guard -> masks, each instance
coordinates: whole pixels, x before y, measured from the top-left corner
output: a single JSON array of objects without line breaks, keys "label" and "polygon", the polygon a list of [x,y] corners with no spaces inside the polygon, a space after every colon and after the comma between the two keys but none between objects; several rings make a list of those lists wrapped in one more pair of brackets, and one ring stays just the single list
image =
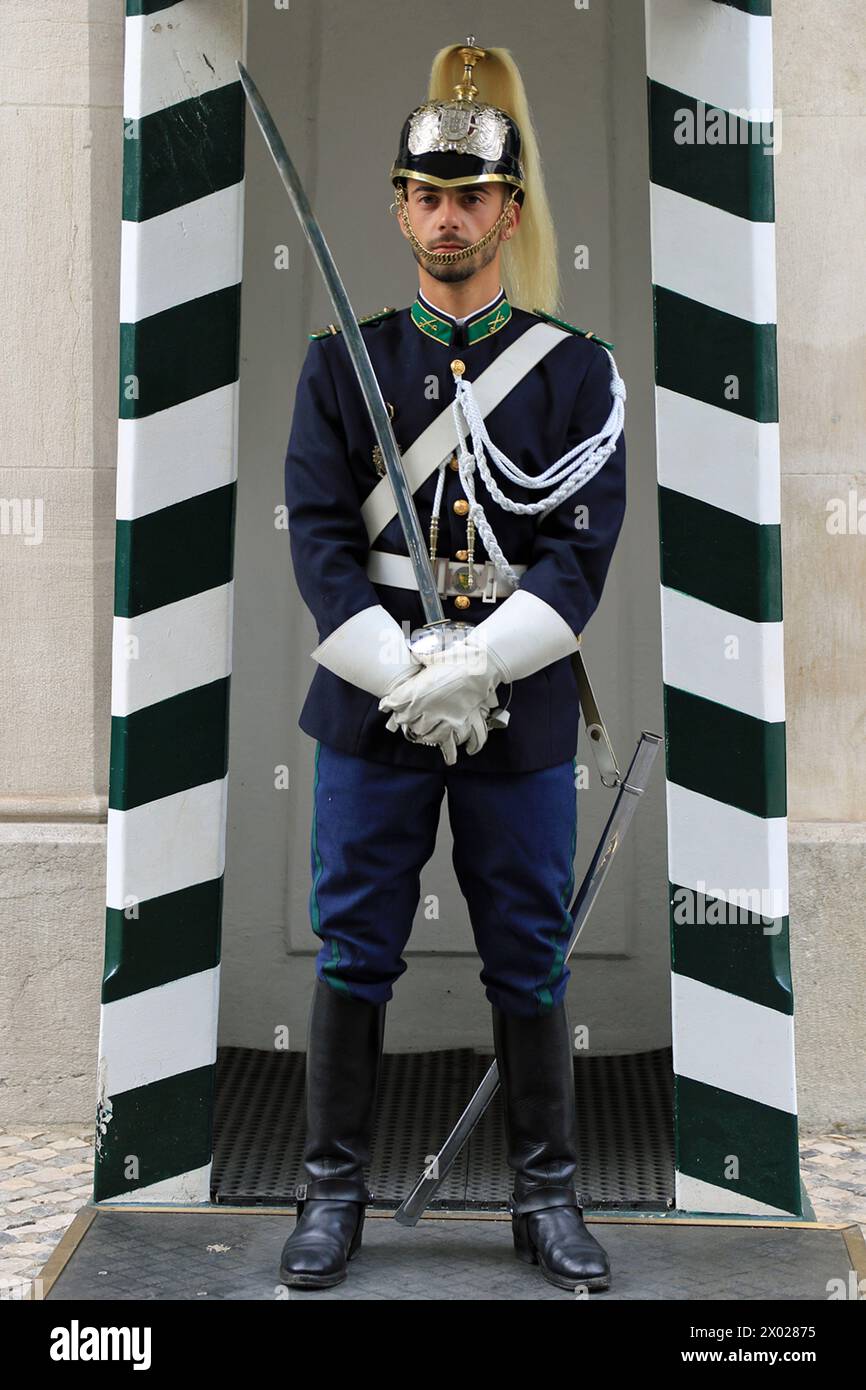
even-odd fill
[{"label": "guard", "polygon": [[391,173],[398,225],[419,267],[415,302],[359,320],[409,479],[447,617],[467,623],[465,639],[432,656],[411,648],[407,639],[425,620],[407,545],[351,359],[333,324],[312,337],[297,389],[284,472],[292,559],[299,591],[318,624],[317,668],[298,721],[315,742],[310,912],[320,942],[307,1042],[306,1190],[281,1258],[280,1278],[292,1287],[327,1287],[340,1282],[360,1245],[369,1190],[366,1181],[386,1011],[419,900],[421,870],[433,853],[442,797],[447,794],[458,883],[467,902],[492,1021],[505,1115],[515,1252],[560,1288],[607,1288],[608,1256],[587,1229],[573,1184],[577,1154],[571,1035],[565,1002],[577,822],[575,774],[579,703],[571,657],[599,601],[625,512],[624,388],[608,343],[559,319],[556,243],[523,82],[508,49],[479,49],[472,38],[439,51],[432,66],[428,99],[407,116]]}]

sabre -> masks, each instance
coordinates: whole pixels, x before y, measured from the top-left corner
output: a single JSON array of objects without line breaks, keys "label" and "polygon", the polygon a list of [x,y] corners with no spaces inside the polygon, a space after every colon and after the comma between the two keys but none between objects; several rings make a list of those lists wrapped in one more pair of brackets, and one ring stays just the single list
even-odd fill
[{"label": "sabre", "polygon": [[[435,580],[424,536],[382,393],[346,291],[332,255],[310,205],[294,165],[260,92],[242,63],[236,60],[242,87],[294,207],[333,304],[372,424],[394,495],[399,520],[405,538],[424,613],[425,624],[411,633],[407,643],[416,656],[431,655],[464,638],[474,625],[446,618]],[[496,708],[486,715],[488,729],[504,728],[509,720],[508,710]]]}]

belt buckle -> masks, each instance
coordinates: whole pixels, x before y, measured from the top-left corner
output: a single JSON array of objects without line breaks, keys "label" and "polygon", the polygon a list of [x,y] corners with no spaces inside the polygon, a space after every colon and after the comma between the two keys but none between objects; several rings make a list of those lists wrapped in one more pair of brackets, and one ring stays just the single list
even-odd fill
[{"label": "belt buckle", "polygon": [[474,563],[471,567],[466,561],[448,561],[449,567],[450,584],[449,593],[457,595],[474,594],[479,587],[478,567]]},{"label": "belt buckle", "polygon": [[493,562],[488,560],[486,563],[487,569],[487,576],[483,593],[482,594],[482,602],[487,603],[495,603],[497,599],[498,583],[498,575]]}]

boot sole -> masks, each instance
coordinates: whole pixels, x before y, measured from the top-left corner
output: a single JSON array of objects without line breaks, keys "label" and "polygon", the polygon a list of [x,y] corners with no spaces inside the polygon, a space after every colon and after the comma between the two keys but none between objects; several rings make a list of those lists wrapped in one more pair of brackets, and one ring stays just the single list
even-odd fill
[{"label": "boot sole", "polygon": [[308,1288],[322,1288],[331,1287],[345,1281],[347,1277],[346,1272],[335,1275],[324,1275],[302,1274],[286,1271],[281,1265],[279,1275],[281,1283],[291,1287]]}]

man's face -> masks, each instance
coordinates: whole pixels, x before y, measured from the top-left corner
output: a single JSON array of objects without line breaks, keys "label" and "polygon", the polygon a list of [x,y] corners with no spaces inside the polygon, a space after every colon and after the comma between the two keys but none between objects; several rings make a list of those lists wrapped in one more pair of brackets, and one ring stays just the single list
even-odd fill
[{"label": "man's face", "polygon": [[[428,251],[454,251],[473,244],[483,236],[495,222],[512,190],[509,185],[502,183],[480,183],[443,188],[410,178],[407,182],[407,207],[410,223],[418,239]],[[432,263],[411,247],[415,259],[433,278],[445,282],[459,282],[469,279],[490,263],[498,255],[499,244],[507,230],[506,225],[487,246],[464,260],[444,265]],[[519,210],[515,207],[514,226],[518,224]]]}]

